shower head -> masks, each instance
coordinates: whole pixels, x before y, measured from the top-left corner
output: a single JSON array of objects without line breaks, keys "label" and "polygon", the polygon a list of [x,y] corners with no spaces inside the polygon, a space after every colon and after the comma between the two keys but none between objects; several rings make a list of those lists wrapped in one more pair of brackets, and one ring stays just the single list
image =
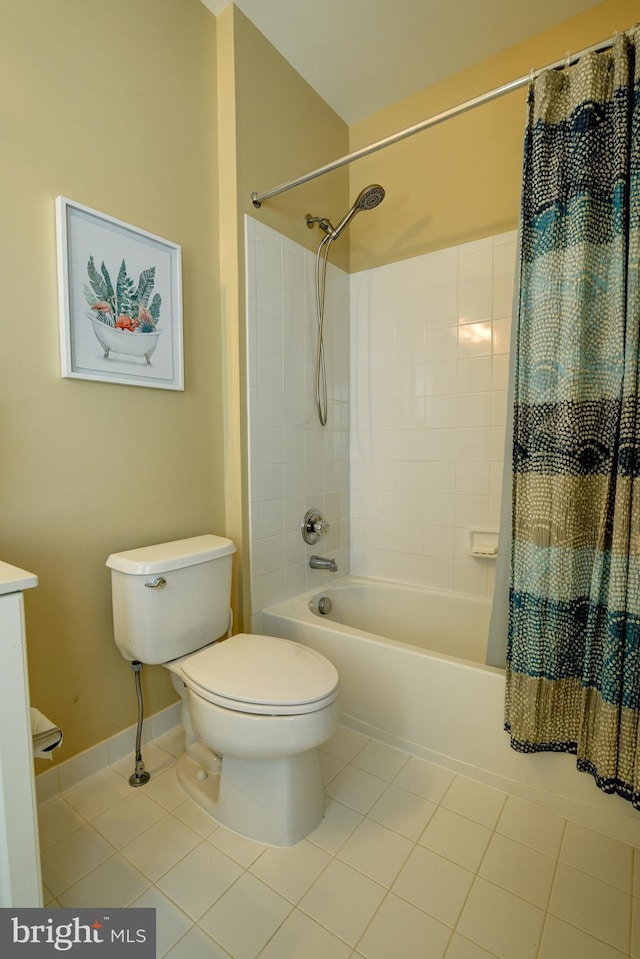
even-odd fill
[{"label": "shower head", "polygon": [[385,196],[385,190],[380,185],[372,184],[361,191],[352,207],[335,228],[326,218],[316,217],[307,214],[305,219],[310,230],[317,223],[324,232],[333,240],[337,239],[356,214],[361,211],[373,209],[381,203]]},{"label": "shower head", "polygon": [[376,184],[372,184],[361,191],[352,207],[339,223],[333,232],[332,238],[336,240],[356,214],[362,211],[373,209],[381,203],[385,196],[385,192],[382,186]]}]

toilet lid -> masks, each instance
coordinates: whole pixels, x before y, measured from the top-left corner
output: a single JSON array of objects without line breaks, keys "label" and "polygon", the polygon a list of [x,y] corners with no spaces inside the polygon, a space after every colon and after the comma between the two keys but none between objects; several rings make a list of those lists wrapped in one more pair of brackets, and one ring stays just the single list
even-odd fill
[{"label": "toilet lid", "polygon": [[337,696],[338,674],[333,665],[323,656],[314,650],[297,643],[275,637],[249,634],[238,634],[186,658],[182,663],[182,672],[187,686],[210,701],[242,712],[271,713],[282,714],[314,711],[332,701]]}]

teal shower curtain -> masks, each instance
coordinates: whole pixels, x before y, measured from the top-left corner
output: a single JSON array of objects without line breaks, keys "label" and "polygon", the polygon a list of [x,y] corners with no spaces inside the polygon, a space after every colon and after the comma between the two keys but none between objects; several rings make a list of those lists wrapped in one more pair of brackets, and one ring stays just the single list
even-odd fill
[{"label": "teal shower curtain", "polygon": [[620,794],[640,810],[640,406],[639,402],[640,290],[640,27],[616,38],[612,50],[586,56],[572,68],[544,73],[531,84],[522,191],[520,289],[515,368],[513,449],[513,513],[505,725],[514,748],[523,752],[562,751],[576,754],[578,769],[591,773],[602,790]]}]

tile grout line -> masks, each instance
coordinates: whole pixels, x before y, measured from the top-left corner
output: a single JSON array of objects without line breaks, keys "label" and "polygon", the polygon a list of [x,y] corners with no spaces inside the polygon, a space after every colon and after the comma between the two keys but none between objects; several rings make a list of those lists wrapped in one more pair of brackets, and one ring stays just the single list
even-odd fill
[{"label": "tile grout line", "polygon": [[541,950],[545,932],[549,921],[549,917],[553,915],[550,911],[551,902],[555,885],[560,859],[560,855],[564,841],[567,827],[567,821],[565,820],[562,830],[554,867],[552,879],[549,889],[541,933],[540,940],[536,954],[537,959],[538,959]]}]

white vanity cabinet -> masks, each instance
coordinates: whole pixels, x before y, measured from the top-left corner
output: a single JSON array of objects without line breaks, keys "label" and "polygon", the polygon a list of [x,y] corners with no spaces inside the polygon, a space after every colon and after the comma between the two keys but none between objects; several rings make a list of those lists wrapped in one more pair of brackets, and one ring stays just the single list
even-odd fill
[{"label": "white vanity cabinet", "polygon": [[33,574],[0,561],[0,907],[16,906],[31,907],[42,906],[42,892],[30,712],[23,590],[37,586],[37,577]]}]

